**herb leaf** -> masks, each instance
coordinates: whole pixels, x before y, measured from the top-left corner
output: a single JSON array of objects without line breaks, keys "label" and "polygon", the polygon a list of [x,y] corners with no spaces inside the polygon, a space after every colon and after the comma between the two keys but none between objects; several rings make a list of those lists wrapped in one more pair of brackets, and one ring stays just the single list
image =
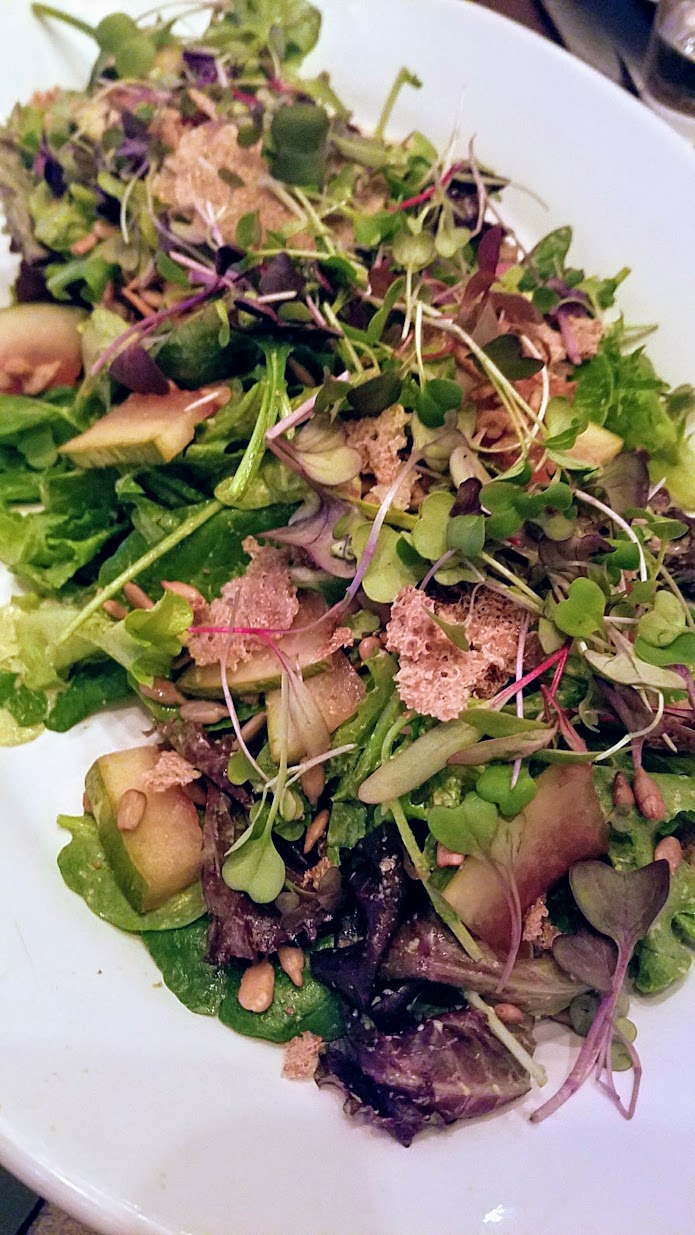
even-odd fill
[{"label": "herb leaf", "polygon": [[631,871],[618,871],[608,864],[593,859],[575,864],[570,871],[570,884],[579,909],[594,928],[614,940],[620,949],[630,952],[637,941],[643,938],[667,900],[669,891],[670,875],[668,863],[662,860]]}]

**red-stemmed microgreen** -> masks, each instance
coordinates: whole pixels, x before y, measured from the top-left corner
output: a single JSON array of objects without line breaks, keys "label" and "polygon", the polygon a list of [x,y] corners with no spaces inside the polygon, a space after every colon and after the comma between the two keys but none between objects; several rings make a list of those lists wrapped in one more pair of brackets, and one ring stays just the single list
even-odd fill
[{"label": "red-stemmed microgreen", "polygon": [[[668,863],[662,860],[632,871],[618,871],[606,863],[594,860],[575,863],[570,872],[570,883],[575,900],[581,912],[594,929],[613,941],[617,947],[617,955],[609,989],[604,992],[593,1022],[570,1074],[555,1095],[531,1116],[532,1122],[540,1122],[560,1108],[596,1070],[600,1080],[607,1073],[606,1087],[623,1115],[629,1119],[634,1113],[641,1076],[639,1064],[633,1073],[633,1086],[630,1101],[626,1106],[615,1090],[612,1078],[610,1049],[615,1029],[615,1010],[635,945],[643,938],[665,904],[669,893],[670,875]],[[631,1059],[637,1060],[633,1047],[629,1052]],[[564,956],[571,970],[572,957]],[[562,952],[558,952],[557,959],[563,964]]]},{"label": "red-stemmed microgreen", "polygon": [[585,743],[572,724],[566,712],[561,706],[551,688],[541,685],[540,689],[544,701],[546,718],[550,722],[555,714],[556,722],[559,733],[563,736],[569,748],[577,753],[586,754],[588,749]]},{"label": "red-stemmed microgreen", "polygon": [[489,704],[490,708],[499,709],[505,706],[515,695],[533,682],[550,668],[557,664],[564,657],[565,661],[567,654],[563,647],[549,654],[539,665],[528,671],[520,678],[497,694]]}]

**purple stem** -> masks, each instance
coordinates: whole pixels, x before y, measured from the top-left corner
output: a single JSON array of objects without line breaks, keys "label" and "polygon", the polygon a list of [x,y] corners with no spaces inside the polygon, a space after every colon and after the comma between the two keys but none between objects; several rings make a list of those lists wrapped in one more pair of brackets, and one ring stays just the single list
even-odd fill
[{"label": "purple stem", "polygon": [[686,688],[691,709],[695,716],[695,684],[692,675],[685,664],[671,666],[676,671],[683,680]]},{"label": "purple stem", "polygon": [[565,308],[561,306],[556,311],[555,316],[558,324],[567,355],[573,365],[580,365],[582,358],[576,340],[571,327],[571,320],[572,314]]},{"label": "purple stem", "polygon": [[448,549],[431,567],[421,582],[418,586],[421,590],[425,590],[432,579],[439,570],[456,552],[454,549]]},{"label": "purple stem", "polygon": [[605,1045],[606,1035],[612,1040],[615,1007],[626,973],[632,949],[619,948],[618,961],[614,975],[612,989],[602,999],[593,1022],[574,1066],[565,1081],[556,1094],[533,1113],[530,1118],[532,1122],[539,1123],[560,1108],[585,1082],[597,1064]]},{"label": "purple stem", "polygon": [[510,916],[511,932],[510,946],[502,973],[496,988],[496,994],[504,990],[509,979],[517,959],[522,940],[523,928],[523,920],[520,900],[517,883],[512,870],[501,863],[492,860],[491,864],[502,882]]},{"label": "purple stem", "polygon": [[154,314],[135,323],[109,345],[93,365],[90,371],[89,377],[96,377],[104,368],[109,366],[113,359],[135,338],[142,338],[153,332],[162,322],[189,310],[206,301],[217,291],[222,289],[222,284],[218,281],[217,286],[209,288],[177,303],[177,304]]}]

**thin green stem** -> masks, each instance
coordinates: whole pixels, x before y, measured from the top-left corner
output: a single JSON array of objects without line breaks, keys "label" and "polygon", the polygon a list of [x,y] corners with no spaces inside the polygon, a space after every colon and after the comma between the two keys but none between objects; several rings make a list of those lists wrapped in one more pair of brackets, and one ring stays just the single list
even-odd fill
[{"label": "thin green stem", "polygon": [[390,759],[394,742],[403,729],[409,724],[413,717],[413,713],[409,711],[398,717],[386,734],[382,743],[381,756],[381,762],[384,763]]},{"label": "thin green stem", "polygon": [[494,1035],[539,1086],[544,1086],[548,1079],[545,1067],[535,1062],[530,1054],[499,1018],[493,1008],[484,1001],[478,993],[466,989],[463,992],[469,1005],[484,1015],[491,1031]]},{"label": "thin green stem", "polygon": [[270,351],[268,357],[268,375],[264,385],[261,404],[252,434],[241,460],[233,476],[220,482],[215,491],[217,498],[226,505],[233,506],[238,502],[259,471],[266,449],[266,435],[280,417],[285,392],[284,373],[288,350],[283,348]]},{"label": "thin green stem", "polygon": [[339,321],[331,305],[326,302],[322,307],[324,315],[332,327],[340,332],[341,337],[340,344],[341,348],[344,353],[344,360],[348,363],[359,373],[363,373],[363,366],[351,341],[347,338]]},{"label": "thin green stem", "polygon": [[404,66],[399,72],[387,96],[374,133],[375,139],[383,139],[386,129],[401,90],[404,85],[409,84],[419,88],[421,82]]},{"label": "thin green stem", "polygon": [[429,883],[429,870],[398,798],[386,804],[386,808],[392,812],[402,842],[415,870],[425,889],[436,912],[455,937],[472,960],[479,962],[482,958],[482,953],[478,945],[455,911],[438,890]]},{"label": "thin green stem", "polygon": [[218,500],[212,500],[156,544],[134,563],[121,572],[115,579],[101,590],[75,617],[68,625],[63,635],[63,640],[69,639],[85,622],[102,608],[105,602],[117,595],[125,585],[146,570],[169,551],[196,531],[223,508]]},{"label": "thin green stem", "polygon": [[92,38],[96,38],[96,33],[95,28],[75,16],[48,5],[41,3],[34,3],[32,6],[32,12],[39,20],[52,19],[59,21],[83,33]]},{"label": "thin green stem", "polygon": [[[418,520],[416,516],[398,510],[392,507],[387,514],[384,521],[388,525],[402,530],[411,531],[416,525]],[[373,522],[379,510],[379,506],[361,499],[356,499],[347,495],[343,498]]]},{"label": "thin green stem", "polygon": [[294,193],[296,197],[314,228],[317,235],[321,237],[326,246],[326,252],[330,255],[335,255],[336,251],[330,228],[323,221],[318,214],[309,198],[299,187],[294,187]]},{"label": "thin green stem", "polygon": [[533,602],[534,608],[537,613],[542,613],[543,609],[543,605],[539,598],[527,585],[502,563],[497,560],[487,553],[482,551],[480,558],[489,568],[494,570],[522,592],[529,600]]}]

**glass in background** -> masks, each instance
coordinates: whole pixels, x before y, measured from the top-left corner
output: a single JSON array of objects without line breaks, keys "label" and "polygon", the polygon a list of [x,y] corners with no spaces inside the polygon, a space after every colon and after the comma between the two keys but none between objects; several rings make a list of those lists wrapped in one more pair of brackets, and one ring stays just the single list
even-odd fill
[{"label": "glass in background", "polygon": [[695,0],[659,0],[645,65],[645,99],[676,128],[695,141]]}]

